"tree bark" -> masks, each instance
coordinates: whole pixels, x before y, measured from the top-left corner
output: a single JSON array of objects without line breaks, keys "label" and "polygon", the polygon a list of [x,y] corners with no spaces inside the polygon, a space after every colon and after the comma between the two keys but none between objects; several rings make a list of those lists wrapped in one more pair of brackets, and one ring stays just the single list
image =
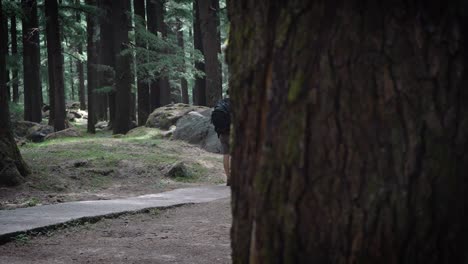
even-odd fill
[{"label": "tree bark", "polygon": [[[199,0],[194,0],[193,5],[193,13],[194,11],[193,20],[194,18],[193,24],[194,48],[204,54],[204,50],[203,45],[200,21]],[[201,77],[197,77],[195,80],[195,84],[192,91],[193,99],[193,105],[207,105],[206,98],[206,76]],[[195,68],[199,71],[205,73],[205,64],[202,62],[195,62]]]},{"label": "tree bark", "polygon": [[221,65],[218,56],[221,51],[221,43],[219,27],[220,26],[219,11],[219,0],[207,0],[205,1],[199,1],[198,8],[199,12],[200,26],[202,41],[203,52],[205,60],[204,66],[205,70],[206,100],[206,105],[212,107],[222,98],[222,76]]},{"label": "tree bark", "polygon": [[[107,93],[100,93],[96,94],[96,111],[98,120],[110,120],[110,125],[111,125],[114,117],[115,85],[115,66],[114,37],[113,26],[111,20],[112,13],[111,11],[113,2],[110,0],[98,0],[99,6],[103,11],[103,13],[100,17],[100,28],[99,53],[99,63],[101,66],[99,70],[99,81],[98,88],[107,87],[111,87],[114,89]],[[108,117],[108,108],[110,108],[110,112]],[[106,67],[103,70],[102,66]]]},{"label": "tree bark", "polygon": [[74,102],[75,98],[75,94],[74,77],[73,63],[73,59],[70,55],[69,57],[69,61],[70,79],[71,93],[71,97],[68,98],[71,98]]},{"label": "tree bark", "polygon": [[[137,91],[138,113],[138,125],[141,126],[145,125],[148,117],[150,113],[150,98],[149,87],[148,83],[143,81],[139,77],[137,80]],[[145,0],[134,0],[134,10],[135,14],[141,18],[143,22],[146,28],[146,23]],[[139,38],[136,38],[136,43],[137,47],[145,47],[147,46],[145,41]]]},{"label": "tree bark", "polygon": [[228,0],[228,7],[231,24],[228,57],[231,73],[230,83],[233,113],[232,187],[233,213],[232,242],[234,263],[465,263],[467,259],[468,185],[468,88],[468,21],[462,1],[441,2],[389,1],[323,0],[307,1]]},{"label": "tree bark", "polygon": [[[4,28],[3,30],[4,34],[5,35],[1,37],[4,37],[7,44],[6,47],[6,56],[10,55],[9,54],[9,49],[8,42],[9,44],[8,25],[8,20],[6,19],[5,18],[2,24],[2,25]],[[9,86],[10,80],[10,74],[9,69],[6,68],[5,72],[5,76],[7,96],[7,101],[11,101],[11,97],[10,84]]]},{"label": "tree bark", "polygon": [[41,122],[42,118],[41,105],[41,95],[42,97],[40,74],[40,61],[39,38],[39,31],[37,11],[37,0],[22,0],[22,7],[24,14],[24,18],[22,23],[23,33],[23,52],[24,92],[24,118],[26,121]]},{"label": "tree bark", "polygon": [[[97,87],[97,65],[98,61],[97,46],[97,19],[95,15],[89,13],[86,15],[87,31],[87,55],[88,59],[87,64],[87,81],[88,109],[87,132],[95,134],[95,126],[96,120],[95,105],[96,101],[95,96],[95,91]],[[86,0],[86,4],[92,6],[96,6],[96,0]],[[81,95],[80,100],[81,102]]]},{"label": "tree bark", "polygon": [[62,55],[62,51],[59,22],[58,17],[58,4],[57,0],[45,0],[46,27],[47,43],[47,48],[49,56],[48,67],[52,70],[49,70],[49,80],[49,84],[53,83],[54,90],[54,105],[50,105],[54,110],[54,128],[57,132],[66,128],[65,120],[66,116],[65,107],[64,74],[64,59]]},{"label": "tree bark", "polygon": [[0,113],[0,185],[16,185],[20,183],[23,177],[30,173],[29,168],[23,160],[13,137],[11,129],[6,84],[6,60],[7,48],[6,35],[8,35],[7,28],[3,27],[6,18],[3,12],[2,3],[0,0],[0,26],[0,108],[1,109]]},{"label": "tree bark", "polygon": [[[184,43],[184,38],[182,28],[182,21],[178,18],[176,22],[177,24],[177,33],[176,31],[177,40],[179,47],[183,50],[181,51],[185,52]],[[181,91],[182,103],[187,104],[189,104],[188,89],[188,84],[186,79],[185,78],[181,78],[180,83],[181,81]],[[186,70],[185,66],[183,66],[180,70],[181,72],[185,72]],[[185,61],[182,63],[185,64]]]},{"label": "tree bark", "polygon": [[131,62],[131,54],[121,54],[129,43],[128,30],[129,32],[130,22],[129,15],[126,13],[130,11],[130,1],[128,0],[117,1],[112,3],[112,20],[114,36],[115,68],[115,85],[116,89],[115,98],[115,115],[113,125],[113,134],[125,134],[130,130],[131,118],[131,85],[132,81]]},{"label": "tree bark", "polygon": [[[16,58],[17,56],[18,51],[17,38],[17,30],[16,17],[14,14],[11,18],[10,32],[11,36],[12,50],[11,52],[13,57]],[[12,100],[14,103],[18,103],[19,99],[18,77],[18,69],[15,67],[12,72],[12,81],[13,79],[12,86]]]}]

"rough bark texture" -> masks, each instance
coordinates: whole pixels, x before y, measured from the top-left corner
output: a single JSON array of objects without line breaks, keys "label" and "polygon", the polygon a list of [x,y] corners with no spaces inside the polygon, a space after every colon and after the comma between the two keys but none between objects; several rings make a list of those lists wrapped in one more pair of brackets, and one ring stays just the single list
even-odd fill
[{"label": "rough bark texture", "polygon": [[24,118],[26,121],[41,122],[42,118],[41,105],[41,95],[42,97],[40,74],[40,61],[39,38],[39,32],[37,10],[37,2],[34,0],[22,0],[22,9],[24,13],[24,18],[22,23],[23,33],[23,63],[24,81],[23,79],[24,87]]},{"label": "rough bark texture", "polygon": [[126,48],[129,43],[128,33],[130,25],[130,20],[128,12],[130,11],[130,1],[128,0],[117,1],[112,3],[112,20],[114,36],[113,44],[114,42],[115,70],[115,86],[116,90],[115,97],[115,113],[113,125],[113,130],[114,134],[125,134],[130,130],[131,118],[131,85],[132,81],[131,62],[131,54],[122,55],[122,51]]},{"label": "rough bark texture", "polygon": [[230,65],[234,128],[232,157],[233,225],[232,231],[233,263],[467,263],[468,217],[467,211],[468,139],[468,28],[466,8],[460,1],[395,1],[321,0],[307,1],[228,0],[228,6],[231,22],[228,61]]},{"label": "rough bark texture", "polygon": [[202,41],[203,52],[205,60],[204,66],[205,70],[206,90],[206,105],[212,107],[222,98],[222,79],[221,64],[218,58],[218,56],[221,51],[221,43],[219,27],[220,23],[219,14],[219,0],[208,0],[204,1],[199,1],[198,8],[199,12],[200,26]]},{"label": "rough bark texture", "polygon": [[[88,59],[87,64],[87,82],[88,108],[88,112],[87,129],[88,133],[95,133],[96,114],[95,111],[96,96],[95,91],[97,87],[98,80],[97,71],[98,56],[97,51],[97,20],[94,14],[86,14],[87,32],[87,55]],[[86,0],[86,4],[92,6],[96,6],[96,0]]]},{"label": "rough bark texture", "polygon": [[54,104],[50,107],[54,109],[54,130],[59,131],[65,129],[65,120],[66,116],[65,109],[64,73],[64,62],[62,54],[62,50],[58,14],[58,4],[57,0],[45,0],[46,27],[47,43],[47,48],[49,56],[48,66],[49,68],[49,75],[49,84],[53,83],[54,91]]},{"label": "rough bark texture", "polygon": [[[185,78],[181,78],[180,83],[181,81],[181,95],[182,103],[187,104],[189,104],[188,87],[188,83],[186,79]],[[177,18],[176,24],[177,22],[177,33],[176,31],[177,41],[179,46],[184,52],[184,38],[182,28],[182,21],[178,19]],[[180,69],[181,72],[185,72],[185,66]]]},{"label": "rough bark texture", "polygon": [[[4,27],[2,32],[3,32],[4,36],[3,34],[2,38],[5,38],[6,43],[7,43],[5,52],[7,57],[9,54],[9,49],[8,42],[9,44],[8,25],[8,19],[4,19],[2,24],[0,24]],[[10,72],[7,68],[5,71],[5,76],[7,96],[7,101],[11,101],[11,97],[10,84],[9,86],[10,80]]]},{"label": "rough bark texture", "polygon": [[[203,54],[204,52],[202,39],[202,35],[200,27],[199,1],[200,0],[194,0],[193,5],[193,13],[194,11],[193,20],[194,18],[193,24],[194,48],[199,51]],[[193,105],[206,105],[206,80],[205,76],[201,77],[197,77],[195,80],[195,84],[193,90]],[[205,73],[205,64],[202,62],[195,62],[195,68],[201,72]]]},{"label": "rough bark texture", "polygon": [[[18,53],[17,32],[17,26],[16,17],[14,14],[11,18],[11,22],[10,29],[12,48],[11,52],[13,57],[16,57]],[[13,79],[12,88],[12,100],[14,103],[18,103],[19,99],[18,75],[18,70],[16,67],[12,72],[12,81]]]},{"label": "rough bark texture", "polygon": [[[0,54],[0,130],[0,185],[15,185],[21,182],[23,176],[29,175],[29,170],[22,158],[12,134],[11,129],[6,84],[6,61],[7,45],[6,38],[2,37],[8,34],[6,27],[1,26],[0,29]],[[0,25],[3,25],[6,18],[3,13],[2,4],[0,0]]]},{"label": "rough bark texture", "polygon": [[[138,126],[144,126],[150,113],[150,98],[149,87],[148,83],[143,81],[138,78],[137,81],[137,91],[138,113]],[[145,0],[134,0],[134,9],[135,15],[139,16],[143,21],[146,24]],[[136,40],[136,45],[139,47],[146,47],[146,43],[142,39],[138,38]]]},{"label": "rough bark texture", "polygon": [[[157,25],[156,0],[146,0],[147,15],[147,19],[148,25],[147,24],[148,31],[154,34],[157,34]],[[149,83],[150,89],[150,107],[151,111],[150,112],[157,108],[161,106],[159,81],[157,78],[156,80],[152,80],[150,84]]]}]

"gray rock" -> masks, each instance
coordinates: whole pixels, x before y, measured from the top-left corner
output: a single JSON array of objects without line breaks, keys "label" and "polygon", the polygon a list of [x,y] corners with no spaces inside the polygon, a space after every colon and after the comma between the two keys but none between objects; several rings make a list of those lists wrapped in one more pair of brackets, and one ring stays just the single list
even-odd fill
[{"label": "gray rock", "polygon": [[168,130],[171,126],[176,124],[179,119],[184,116],[188,113],[192,111],[203,112],[210,109],[208,107],[200,106],[193,106],[185,104],[172,104],[156,109],[148,118],[146,125],[147,127],[158,128]]},{"label": "gray rock", "polygon": [[177,178],[186,178],[191,176],[191,175],[188,169],[183,162],[177,162],[168,168],[165,173],[164,173],[166,177]]},{"label": "gray rock", "polygon": [[29,133],[29,129],[40,124],[37,123],[28,121],[15,121],[13,122],[12,123],[12,127],[14,132],[17,137],[26,137]]},{"label": "gray rock", "polygon": [[54,133],[54,128],[51,126],[47,125],[37,124],[29,129],[28,132],[27,139],[28,139],[36,143],[42,142],[44,141],[46,136],[50,134]]},{"label": "gray rock", "polygon": [[201,146],[204,149],[210,152],[215,153],[221,153],[221,144],[218,138],[210,119],[211,113],[211,109],[208,109],[208,111],[198,112],[190,112],[179,120],[176,125],[176,128],[173,134],[173,139],[182,140],[194,144]]},{"label": "gray rock", "polygon": [[71,137],[80,137],[82,136],[80,132],[75,128],[72,127],[64,130],[53,133],[50,134],[45,137],[46,140],[53,139]]}]

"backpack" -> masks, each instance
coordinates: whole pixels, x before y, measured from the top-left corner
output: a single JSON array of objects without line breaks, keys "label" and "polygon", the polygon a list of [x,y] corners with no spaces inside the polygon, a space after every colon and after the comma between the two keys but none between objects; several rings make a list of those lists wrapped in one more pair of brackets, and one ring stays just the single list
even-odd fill
[{"label": "backpack", "polygon": [[215,130],[218,135],[226,133],[229,133],[230,129],[231,118],[230,113],[230,103],[229,98],[226,98],[221,100],[215,105],[211,117],[211,121],[215,128]]}]

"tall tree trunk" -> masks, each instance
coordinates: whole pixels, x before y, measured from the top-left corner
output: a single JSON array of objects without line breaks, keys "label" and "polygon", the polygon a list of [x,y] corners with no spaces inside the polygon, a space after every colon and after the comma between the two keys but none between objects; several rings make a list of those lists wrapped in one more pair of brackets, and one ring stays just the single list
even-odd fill
[{"label": "tall tree trunk", "polygon": [[202,44],[205,61],[204,68],[205,66],[206,98],[206,105],[213,107],[222,97],[222,74],[221,63],[218,58],[218,56],[221,51],[221,43],[219,27],[220,26],[219,11],[219,0],[208,0],[204,1],[199,1],[198,7],[202,40]]},{"label": "tall tree trunk", "polygon": [[[202,37],[200,16],[199,7],[199,0],[194,0],[193,5],[193,13],[194,11],[193,20],[194,18],[193,24],[194,48],[204,54],[204,51]],[[193,105],[207,105],[206,98],[206,76],[201,77],[197,77],[195,80],[195,85],[193,89]],[[195,62],[195,68],[199,71],[205,73],[205,64],[202,62]]]},{"label": "tall tree trunk", "polygon": [[69,68],[70,73],[70,77],[71,93],[71,100],[75,100],[74,78],[73,63],[73,59],[70,55],[69,58],[69,64],[70,70]]},{"label": "tall tree trunk", "polygon": [[468,19],[462,1],[439,2],[435,1],[413,2],[341,0],[291,1],[252,0],[248,1],[228,0],[228,7],[231,24],[228,60],[232,75],[231,82],[234,126],[232,162],[233,227],[232,231],[233,263],[467,263],[468,184],[468,88]]},{"label": "tall tree trunk", "polygon": [[[89,13],[86,15],[87,31],[87,55],[88,59],[87,64],[87,80],[88,88],[87,86],[88,104],[88,110],[87,133],[95,133],[96,114],[95,113],[95,94],[94,92],[97,87],[97,65],[98,61],[97,46],[96,44],[97,40],[97,20],[95,15]],[[96,0],[86,0],[86,4],[92,6],[96,6]],[[82,91],[80,87],[80,92]],[[81,102],[81,95],[80,100]]]},{"label": "tall tree trunk", "polygon": [[[167,26],[165,22],[165,6],[166,0],[157,0],[155,3],[156,8],[155,9],[156,13],[157,29],[156,27],[157,32],[160,32],[160,36],[166,40],[168,31]],[[171,93],[171,88],[169,83],[169,79],[168,79],[166,70],[163,70],[162,73],[164,76],[159,79],[160,95],[160,102],[162,106],[170,104],[172,102]],[[168,53],[168,50],[163,50],[162,53]]]},{"label": "tall tree trunk", "polygon": [[58,16],[58,4],[57,0],[45,0],[46,27],[47,43],[47,48],[49,56],[48,67],[52,69],[49,72],[49,80],[49,84],[53,83],[54,91],[54,105],[52,106],[54,110],[54,128],[57,132],[66,128],[65,121],[66,114],[65,109],[64,73],[64,59],[63,59]]},{"label": "tall tree trunk", "polygon": [[[87,109],[86,102],[86,96],[84,76],[84,70],[83,63],[80,59],[76,61],[76,65],[78,76],[78,93],[80,105],[80,109],[82,110],[86,110]],[[78,24],[81,23],[81,15],[79,11],[77,11],[76,14],[76,20]],[[77,50],[80,55],[82,55],[83,51],[83,47],[81,43],[81,41],[78,45]],[[75,0],[75,4],[80,4],[81,0]]]},{"label": "tall tree trunk", "polygon": [[[148,31],[156,35],[157,35],[157,30],[158,26],[157,19],[157,8],[156,4],[154,0],[146,0],[147,16],[147,25]],[[150,112],[157,108],[161,106],[161,100],[160,95],[161,93],[159,83],[159,79],[156,79],[151,81],[149,85],[150,87],[150,107],[151,111]]]},{"label": "tall tree trunk", "polygon": [[[99,62],[100,66],[98,71],[99,75],[98,82],[98,88],[109,87],[115,89],[114,85],[115,65],[114,46],[113,41],[114,37],[113,26],[111,20],[111,16],[112,0],[98,0],[99,7],[105,12],[100,17],[99,21],[100,25],[99,56]],[[113,121],[114,111],[114,103],[115,99],[114,94],[114,90],[106,93],[99,92],[96,96],[96,111],[98,120],[108,120]],[[110,108],[110,112],[108,117],[108,108]]]},{"label": "tall tree trunk", "polygon": [[[6,48],[6,56],[10,55],[9,54],[9,49],[8,45],[9,41],[8,28],[8,19],[4,19],[3,23],[1,25],[4,27],[3,32],[5,33],[4,36],[6,43],[7,43]],[[5,72],[5,76],[7,96],[7,101],[11,101],[11,97],[10,84],[9,86],[10,80],[10,74],[9,69],[6,69]]]},{"label": "tall tree trunk", "polygon": [[[17,38],[17,28],[16,17],[14,14],[11,18],[10,32],[11,36],[12,49],[11,53],[14,58],[17,58],[18,51]],[[14,103],[18,103],[19,99],[18,75],[18,69],[15,67],[12,72],[12,81],[13,79],[12,86],[12,100]]]},{"label": "tall tree trunk", "polygon": [[2,1],[0,1],[0,26],[0,51],[0,109],[2,109],[0,112],[0,185],[15,185],[20,183],[23,177],[29,174],[29,168],[23,160],[14,139],[11,129],[6,84],[6,60],[7,48],[6,35],[8,35],[7,28],[3,27],[4,23],[7,19],[3,12]]},{"label": "tall tree trunk", "polygon": [[[150,113],[150,98],[149,87],[148,83],[143,81],[139,77],[137,80],[137,90],[138,112],[138,125],[141,126],[145,125],[148,117]],[[139,16],[146,27],[145,4],[145,0],[134,0],[134,9],[135,15]],[[136,37],[136,43],[137,47],[147,47],[145,40],[141,39],[142,38]]]},{"label": "tall tree trunk", "polygon": [[[177,24],[177,33],[176,31],[177,41],[179,46],[185,53],[184,44],[184,38],[182,28],[182,21],[178,18],[176,22]],[[186,79],[182,77],[180,81],[181,83],[181,91],[182,103],[189,104],[188,91],[188,84]],[[185,65],[180,69],[181,73],[186,71]],[[186,64],[184,60],[183,64]]]},{"label": "tall tree trunk", "polygon": [[132,81],[131,62],[131,54],[122,54],[122,51],[126,48],[129,43],[128,30],[129,32],[130,22],[129,15],[126,13],[130,11],[130,0],[123,0],[112,3],[112,21],[114,36],[113,44],[114,42],[115,70],[115,86],[116,90],[115,97],[115,115],[113,125],[113,130],[114,134],[125,134],[130,130],[131,118],[131,85]]},{"label": "tall tree trunk", "polygon": [[42,97],[40,74],[40,61],[39,38],[39,32],[37,10],[37,0],[22,0],[22,7],[24,15],[22,24],[23,32],[23,52],[24,92],[24,106],[25,112],[24,119],[28,121],[36,122],[40,123],[42,119],[41,104],[41,95]]}]

